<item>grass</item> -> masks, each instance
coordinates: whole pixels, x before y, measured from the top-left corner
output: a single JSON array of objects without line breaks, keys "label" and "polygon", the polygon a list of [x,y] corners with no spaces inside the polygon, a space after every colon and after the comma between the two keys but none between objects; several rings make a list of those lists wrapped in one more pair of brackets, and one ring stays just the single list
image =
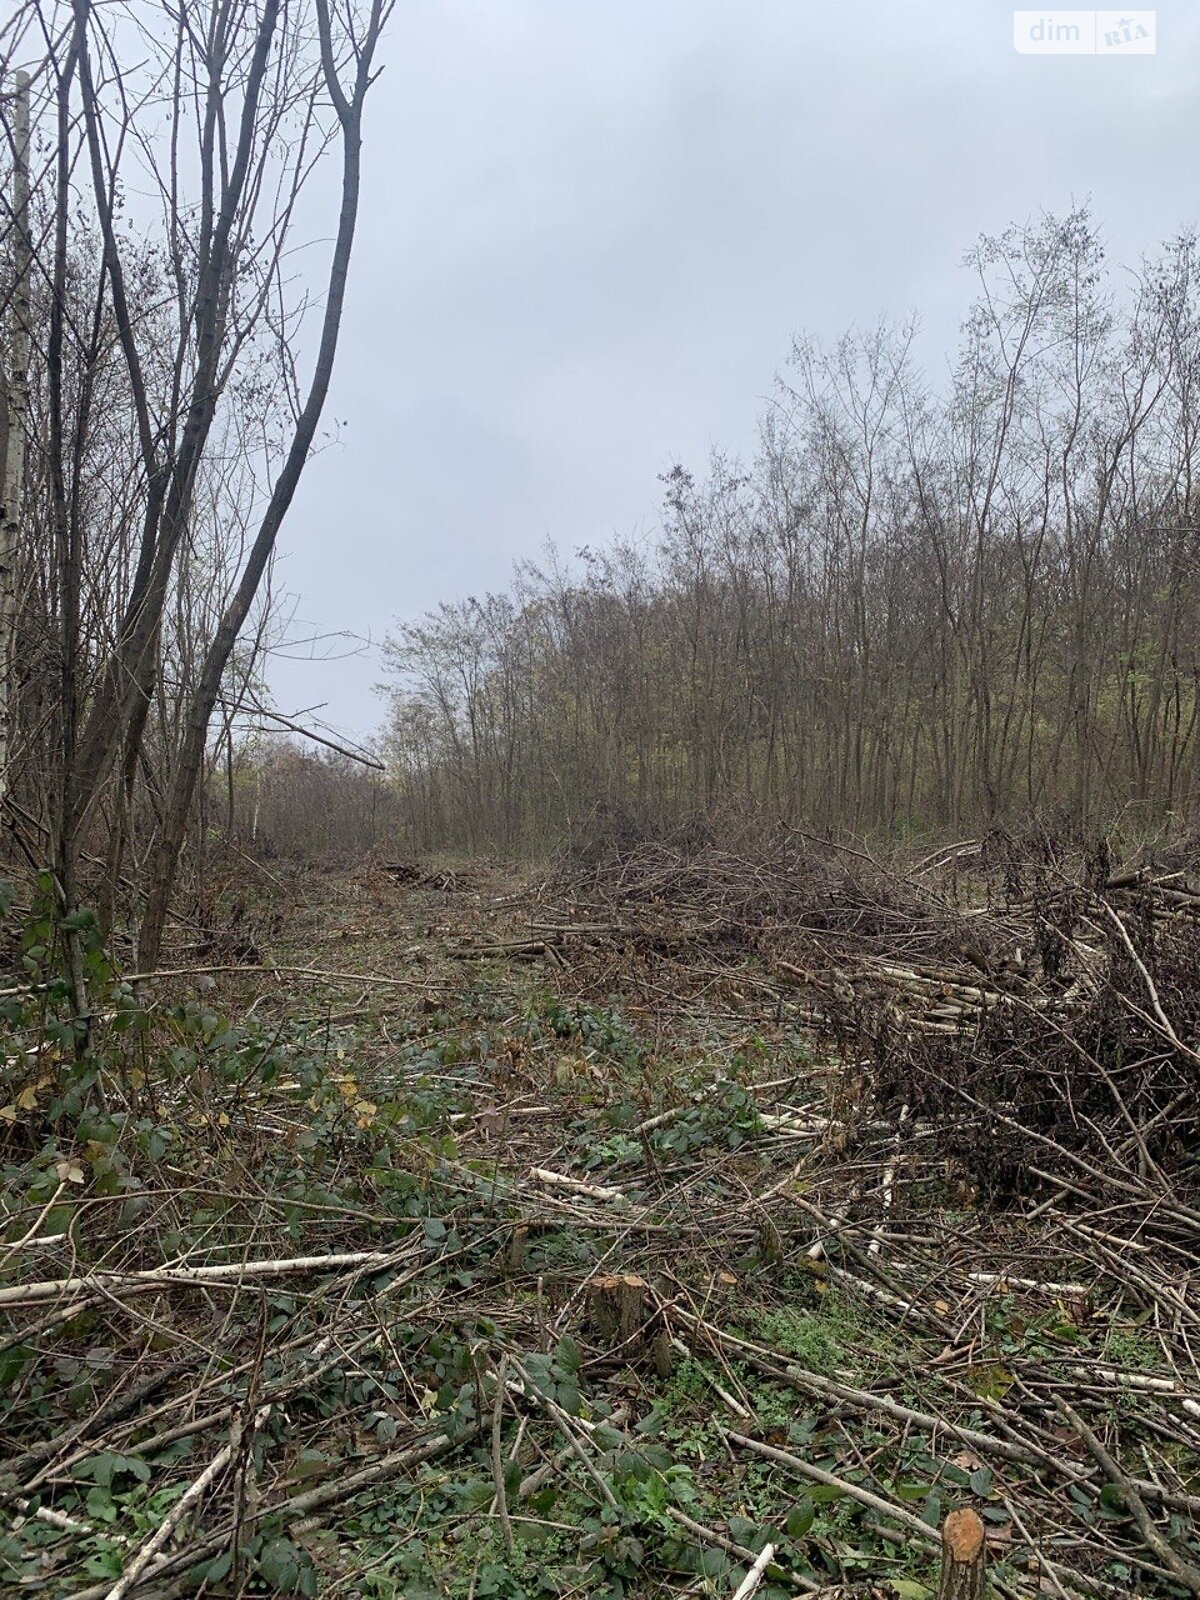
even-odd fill
[{"label": "grass", "polygon": [[748,1333],[794,1358],[799,1365],[828,1377],[840,1373],[854,1378],[886,1372],[900,1345],[877,1319],[843,1293],[826,1289],[821,1280],[802,1275],[791,1279],[787,1290],[807,1303],[770,1307],[747,1320]]}]

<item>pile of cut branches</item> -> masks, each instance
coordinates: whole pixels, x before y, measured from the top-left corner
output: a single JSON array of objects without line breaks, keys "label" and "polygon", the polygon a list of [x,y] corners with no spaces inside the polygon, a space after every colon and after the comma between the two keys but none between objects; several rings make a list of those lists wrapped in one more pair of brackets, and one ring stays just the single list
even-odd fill
[{"label": "pile of cut branches", "polygon": [[[753,864],[703,846],[683,892],[657,845],[610,891],[604,873],[492,900],[414,885],[410,903],[331,875],[265,969],[175,975],[174,989],[98,1016],[93,1040],[103,1100],[70,1116],[38,1099],[56,1047],[39,1024],[19,1037],[33,1076],[5,1124],[0,1258],[1,1587],[95,1600],[273,1592],[386,1600],[731,1594],[757,1569],[760,1599],[893,1587],[903,1600],[928,1600],[945,1510],[972,1505],[987,1524],[993,1581],[1005,1599],[1200,1595],[1200,1397],[1197,1226],[1184,1155],[1155,1159],[1149,1116],[1137,1125],[1150,1161],[1112,1103],[1091,1114],[1114,1159],[1098,1159],[1086,1135],[1040,1131],[991,1099],[987,1080],[921,1100],[911,1082],[888,1086],[861,974],[880,963],[919,972],[926,931],[944,966],[964,925],[1048,995],[1053,983],[1014,951],[1036,916],[1029,890],[992,889],[980,853],[903,874],[811,847],[819,905],[795,863]],[[1056,981],[1060,1004],[1083,946],[1117,958],[1124,928],[1174,1030],[1191,1025],[1158,954],[1166,938],[1182,937],[1178,879],[1121,885],[1110,868],[1102,885],[1064,881],[1080,907]],[[1022,1150],[1021,1180],[1000,1207],[979,1180],[980,1154],[1003,1134]],[[909,1062],[959,1036],[906,1023],[902,985],[876,1002]],[[988,1001],[961,1030],[965,1057],[1011,992],[973,967]],[[419,979],[395,975],[427,927]],[[751,930],[740,944],[704,930],[725,922]],[[826,1048],[844,1014],[846,1044]]]},{"label": "pile of cut branches", "polygon": [[547,923],[544,904],[534,920],[540,933],[608,983],[613,967],[605,947],[615,947],[651,988],[661,973],[746,985],[789,1001],[840,1056],[861,1070],[878,1105],[932,1122],[947,1153],[971,1159],[987,1191],[1001,1196],[1026,1186],[1031,1169],[1062,1164],[1077,1175],[1080,1158],[1126,1173],[1138,1190],[1164,1184],[1193,1195],[1200,1185],[1197,1145],[1200,1083],[1200,856],[1178,852],[1172,862],[1114,867],[1106,845],[1070,853],[1042,837],[1026,842],[1000,834],[952,847],[920,862],[879,862],[863,851],[791,836],[760,858],[741,857],[707,844],[693,853],[654,843],[562,875],[552,892],[559,918]]}]

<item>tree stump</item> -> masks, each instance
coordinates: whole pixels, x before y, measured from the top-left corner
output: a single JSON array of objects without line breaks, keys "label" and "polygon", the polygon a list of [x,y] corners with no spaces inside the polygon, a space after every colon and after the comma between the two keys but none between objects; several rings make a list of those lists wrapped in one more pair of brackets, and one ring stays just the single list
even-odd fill
[{"label": "tree stump", "polygon": [[674,1363],[672,1339],[653,1291],[645,1279],[633,1274],[618,1274],[595,1278],[588,1288],[585,1305],[584,1328],[596,1343],[610,1350],[617,1359],[633,1364],[652,1362],[658,1377],[670,1378]]},{"label": "tree stump", "polygon": [[595,1278],[588,1287],[586,1322],[589,1330],[599,1343],[608,1347],[623,1346],[632,1347],[640,1341],[653,1313],[646,1280],[633,1274],[619,1274]]},{"label": "tree stump", "polygon": [[937,1600],[983,1600],[986,1582],[986,1544],[984,1524],[978,1514],[972,1509],[959,1509],[950,1512],[944,1520],[942,1530],[942,1564]]}]

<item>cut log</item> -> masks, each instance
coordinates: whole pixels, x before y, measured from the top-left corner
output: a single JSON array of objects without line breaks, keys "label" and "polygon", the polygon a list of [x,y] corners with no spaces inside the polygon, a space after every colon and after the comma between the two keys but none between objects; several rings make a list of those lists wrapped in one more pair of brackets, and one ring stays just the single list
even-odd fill
[{"label": "cut log", "polygon": [[983,1600],[986,1582],[986,1542],[984,1525],[978,1514],[972,1509],[956,1509],[947,1515],[942,1526],[942,1561],[938,1600]]}]

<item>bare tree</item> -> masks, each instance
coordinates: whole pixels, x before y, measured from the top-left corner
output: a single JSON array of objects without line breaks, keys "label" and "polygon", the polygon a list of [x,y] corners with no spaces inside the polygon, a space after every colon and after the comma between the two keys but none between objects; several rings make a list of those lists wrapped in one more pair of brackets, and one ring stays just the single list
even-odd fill
[{"label": "bare tree", "polygon": [[[41,287],[34,369],[41,400],[23,554],[42,608],[29,616],[57,667],[51,709],[55,864],[70,906],[74,863],[85,839],[107,843],[111,878],[118,876],[139,784],[151,815],[140,938],[142,964],[154,964],[204,762],[207,735],[228,663],[249,618],[320,423],[336,352],[359,204],[363,110],[391,0],[300,0],[186,0],[169,18],[135,0],[111,7],[31,1],[10,28],[11,50],[31,60],[42,133],[54,154],[40,176],[36,199],[50,223],[34,263]],[[313,295],[286,269],[318,167],[336,149],[342,165],[338,225],[329,257],[310,376],[300,381],[304,315]],[[54,584],[44,582],[46,549],[53,550]],[[92,237],[100,244],[98,269],[87,258]]]},{"label": "bare tree", "polygon": [[4,231],[9,244],[11,276],[5,295],[8,310],[0,402],[0,799],[7,793],[12,715],[12,675],[18,593],[17,552],[23,491],[26,436],[27,378],[30,350],[29,280],[31,261],[29,202],[29,156],[30,82],[28,72],[16,72],[10,115],[12,194]]}]

